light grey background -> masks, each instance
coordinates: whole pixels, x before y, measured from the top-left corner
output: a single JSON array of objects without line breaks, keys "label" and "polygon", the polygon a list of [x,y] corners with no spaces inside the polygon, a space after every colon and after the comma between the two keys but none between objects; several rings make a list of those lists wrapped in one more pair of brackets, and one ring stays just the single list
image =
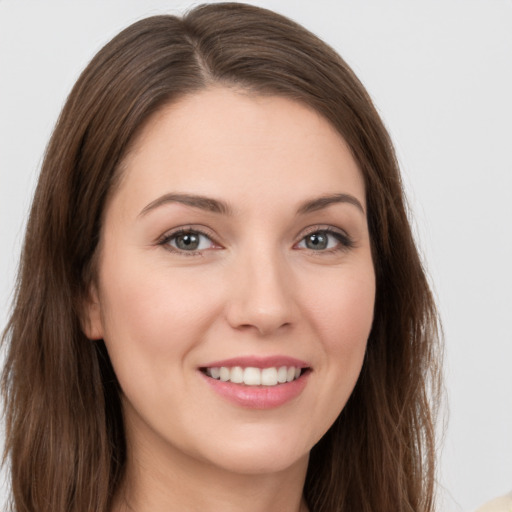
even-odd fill
[{"label": "light grey background", "polygon": [[[512,1],[508,0],[329,0],[311,1],[263,0],[253,2],[290,16],[329,42],[352,66],[372,95],[395,141],[415,219],[416,230],[441,311],[446,336],[446,383],[450,414],[440,465],[442,511],[471,510],[484,501],[512,489],[512,336],[509,323],[512,315]],[[178,13],[199,2],[179,1],[53,1],[0,0],[0,327],[5,325],[25,220],[43,152],[60,109],[79,72],[99,48],[126,25],[142,17],[163,12]]]}]

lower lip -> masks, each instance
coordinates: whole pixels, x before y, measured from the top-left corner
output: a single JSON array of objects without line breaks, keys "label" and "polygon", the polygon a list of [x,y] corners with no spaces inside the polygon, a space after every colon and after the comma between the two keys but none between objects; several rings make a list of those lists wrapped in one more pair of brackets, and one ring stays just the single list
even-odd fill
[{"label": "lower lip", "polygon": [[222,381],[209,377],[200,371],[200,373],[213,390],[224,398],[242,407],[254,409],[269,409],[279,407],[291,401],[302,393],[307,383],[310,372],[308,371],[294,381],[273,386],[249,386]]}]

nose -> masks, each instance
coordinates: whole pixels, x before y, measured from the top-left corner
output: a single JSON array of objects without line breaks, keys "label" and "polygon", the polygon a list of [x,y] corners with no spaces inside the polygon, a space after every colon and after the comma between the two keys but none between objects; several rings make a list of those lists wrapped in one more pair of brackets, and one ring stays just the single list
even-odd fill
[{"label": "nose", "polygon": [[293,281],[289,267],[283,257],[261,252],[240,259],[230,277],[229,298],[227,308],[227,319],[232,328],[239,330],[253,331],[260,336],[269,336],[292,326],[298,317],[293,288]]}]

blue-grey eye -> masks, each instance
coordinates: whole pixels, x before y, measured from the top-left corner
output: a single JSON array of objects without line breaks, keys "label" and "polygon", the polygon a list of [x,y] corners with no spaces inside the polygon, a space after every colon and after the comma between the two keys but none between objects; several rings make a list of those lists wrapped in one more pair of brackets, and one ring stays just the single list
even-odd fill
[{"label": "blue-grey eye", "polygon": [[320,251],[334,248],[341,243],[338,237],[331,233],[326,231],[316,231],[305,236],[298,245],[299,248],[306,248],[311,250]]},{"label": "blue-grey eye", "polygon": [[178,233],[169,238],[168,242],[171,246],[180,250],[187,251],[195,251],[209,249],[212,245],[212,241],[205,235],[198,232],[192,231],[188,231],[186,232]]}]

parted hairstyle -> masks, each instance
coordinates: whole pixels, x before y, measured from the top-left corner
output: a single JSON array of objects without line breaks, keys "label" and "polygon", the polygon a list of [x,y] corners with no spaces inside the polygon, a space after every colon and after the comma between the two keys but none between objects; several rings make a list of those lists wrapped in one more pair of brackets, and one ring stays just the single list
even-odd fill
[{"label": "parted hairstyle", "polygon": [[336,421],[311,452],[304,493],[311,512],[430,512],[434,510],[435,476],[434,421],[440,386],[438,321],[435,306],[410,227],[398,166],[390,138],[365,89],[345,62],[331,48],[301,26],[271,11],[238,3],[202,5],[182,16],[162,15],[140,20],[118,34],[92,59],[73,88],[62,111],[46,151],[26,231],[12,313],[2,340],[8,352],[1,386],[5,403],[6,441],[4,460],[10,462],[11,506],[15,512],[107,512],[123,480],[127,455],[119,387],[103,341],[88,340],[80,327],[88,292],[95,278],[97,251],[105,205],[122,173],[122,162],[138,133],[153,114],[169,104],[212,85],[233,87],[255,94],[281,96],[306,104],[327,119],[347,142],[363,176],[366,189],[367,214],[376,278],[376,296],[374,319],[361,374],[350,399]]}]

